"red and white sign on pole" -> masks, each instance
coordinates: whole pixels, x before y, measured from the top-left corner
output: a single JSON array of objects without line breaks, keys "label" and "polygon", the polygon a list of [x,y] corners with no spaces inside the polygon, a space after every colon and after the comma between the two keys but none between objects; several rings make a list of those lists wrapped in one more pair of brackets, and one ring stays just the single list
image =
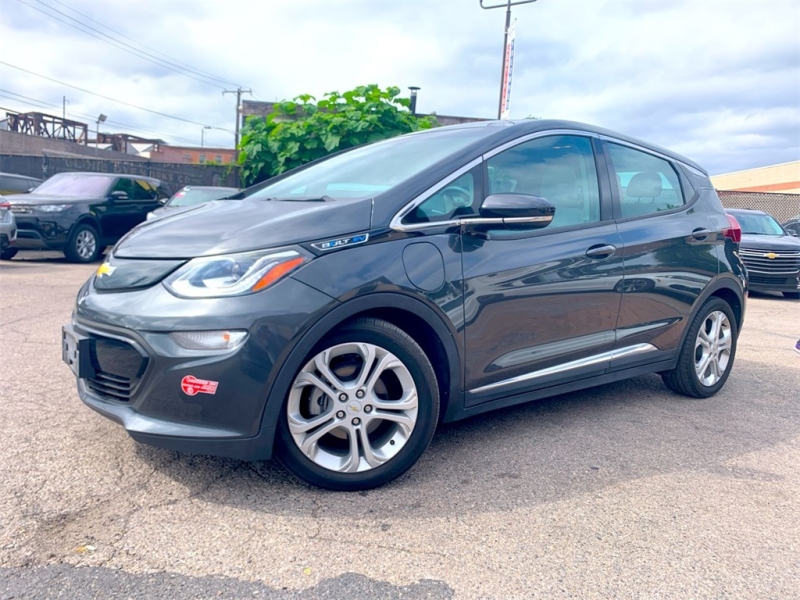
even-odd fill
[{"label": "red and white sign on pole", "polygon": [[510,112],[510,101],[512,82],[514,55],[516,18],[509,29],[505,52],[505,59],[503,73],[503,77],[500,118],[508,121]]}]

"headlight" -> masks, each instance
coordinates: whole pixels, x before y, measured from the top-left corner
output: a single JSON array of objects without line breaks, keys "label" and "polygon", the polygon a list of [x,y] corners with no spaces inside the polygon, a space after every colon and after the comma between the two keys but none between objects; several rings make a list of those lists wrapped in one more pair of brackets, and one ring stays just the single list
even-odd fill
[{"label": "headlight", "polygon": [[60,212],[69,208],[73,205],[69,204],[52,204],[50,205],[38,205],[34,206],[34,210],[41,212]]},{"label": "headlight", "polygon": [[307,257],[294,250],[266,250],[218,256],[195,258],[176,271],[164,281],[164,285],[175,295],[188,298],[205,298],[235,296],[252,293],[265,289],[307,261]]}]

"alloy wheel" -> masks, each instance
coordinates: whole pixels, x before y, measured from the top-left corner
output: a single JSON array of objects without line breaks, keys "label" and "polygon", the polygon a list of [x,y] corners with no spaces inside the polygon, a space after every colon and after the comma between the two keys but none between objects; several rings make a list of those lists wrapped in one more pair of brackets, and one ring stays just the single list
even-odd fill
[{"label": "alloy wheel", "polygon": [[700,327],[696,340],[694,354],[696,374],[702,385],[709,387],[715,385],[723,376],[728,368],[730,362],[732,346],[732,328],[727,316],[722,311],[713,311],[707,315]]},{"label": "alloy wheel", "polygon": [[318,466],[335,472],[348,473],[368,471],[388,462],[406,445],[417,423],[418,409],[418,392],[411,373],[399,358],[384,348],[370,343],[355,342],[335,345],[317,354],[300,370],[293,383],[286,406],[286,418],[292,439],[302,453]]},{"label": "alloy wheel", "polygon": [[87,260],[93,257],[95,254],[97,246],[97,241],[96,237],[92,231],[88,229],[86,229],[79,231],[75,241],[75,248],[77,253],[82,259]]}]

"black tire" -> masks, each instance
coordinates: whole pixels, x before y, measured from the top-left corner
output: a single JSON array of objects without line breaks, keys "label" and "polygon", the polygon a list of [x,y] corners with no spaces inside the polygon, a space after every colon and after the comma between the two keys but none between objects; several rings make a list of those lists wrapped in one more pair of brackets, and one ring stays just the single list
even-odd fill
[{"label": "black tire", "polygon": [[6,248],[0,252],[0,260],[11,260],[18,252],[18,248]]},{"label": "black tire", "polygon": [[[289,427],[289,403],[292,396],[292,389],[288,393],[281,410],[276,437],[276,456],[287,469],[299,478],[313,485],[331,490],[348,491],[371,489],[382,485],[400,476],[415,464],[430,444],[437,425],[440,405],[437,381],[433,367],[422,349],[411,337],[393,324],[373,318],[362,318],[335,330],[317,345],[306,358],[305,367],[301,367],[294,378],[298,378],[311,361],[322,352],[342,344],[358,343],[372,345],[394,355],[401,363],[413,380],[417,395],[416,420],[412,430],[396,453],[383,464],[359,472],[344,472],[321,466],[315,462],[300,449]],[[349,407],[351,403],[339,404],[334,400],[330,415],[339,408]],[[366,413],[373,408],[366,405],[363,409],[365,431],[369,431]],[[373,418],[382,423],[377,415],[382,412],[376,406]],[[358,451],[363,454],[363,440],[357,443]],[[320,405],[329,400],[317,399]],[[342,421],[352,418],[348,414]],[[379,361],[375,360],[376,372]]]},{"label": "black tire", "polygon": [[790,299],[800,300],[800,291],[796,292],[782,292],[783,296]]},{"label": "black tire", "polygon": [[83,223],[75,227],[70,236],[64,251],[66,257],[70,262],[77,263],[89,263],[97,261],[102,249],[97,231],[90,225]]},{"label": "black tire", "polygon": [[[661,373],[662,379],[669,389],[683,395],[696,398],[707,398],[717,393],[725,384],[733,367],[738,337],[738,327],[731,308],[725,301],[717,297],[712,297],[703,304],[691,324],[679,353],[677,365],[672,371]],[[707,385],[703,383],[698,375],[695,362],[696,356],[698,337],[701,327],[705,327],[708,319],[714,312],[721,312],[726,316],[729,324],[731,340],[729,356],[724,372],[713,385]]]}]

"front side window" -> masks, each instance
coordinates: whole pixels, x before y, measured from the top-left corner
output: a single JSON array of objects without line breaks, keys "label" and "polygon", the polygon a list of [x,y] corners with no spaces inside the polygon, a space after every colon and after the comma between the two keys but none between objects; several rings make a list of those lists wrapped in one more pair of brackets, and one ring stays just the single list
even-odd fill
[{"label": "front side window", "polygon": [[647,215],[678,208],[685,203],[677,173],[668,161],[638,150],[610,142],[608,146],[619,191],[622,218]]},{"label": "front side window", "polygon": [[474,213],[475,191],[475,178],[471,171],[462,175],[443,187],[423,202],[403,219],[403,223],[423,223],[448,221],[457,217]]},{"label": "front side window", "polygon": [[125,178],[120,178],[113,187],[112,192],[125,192],[129,199],[133,199],[133,180]]},{"label": "front side window", "polygon": [[556,207],[554,220],[547,226],[547,230],[593,223],[600,221],[600,201],[598,180],[591,140],[581,136],[549,136],[532,140],[515,146],[488,159],[487,164],[489,194],[517,193],[542,197]]}]

